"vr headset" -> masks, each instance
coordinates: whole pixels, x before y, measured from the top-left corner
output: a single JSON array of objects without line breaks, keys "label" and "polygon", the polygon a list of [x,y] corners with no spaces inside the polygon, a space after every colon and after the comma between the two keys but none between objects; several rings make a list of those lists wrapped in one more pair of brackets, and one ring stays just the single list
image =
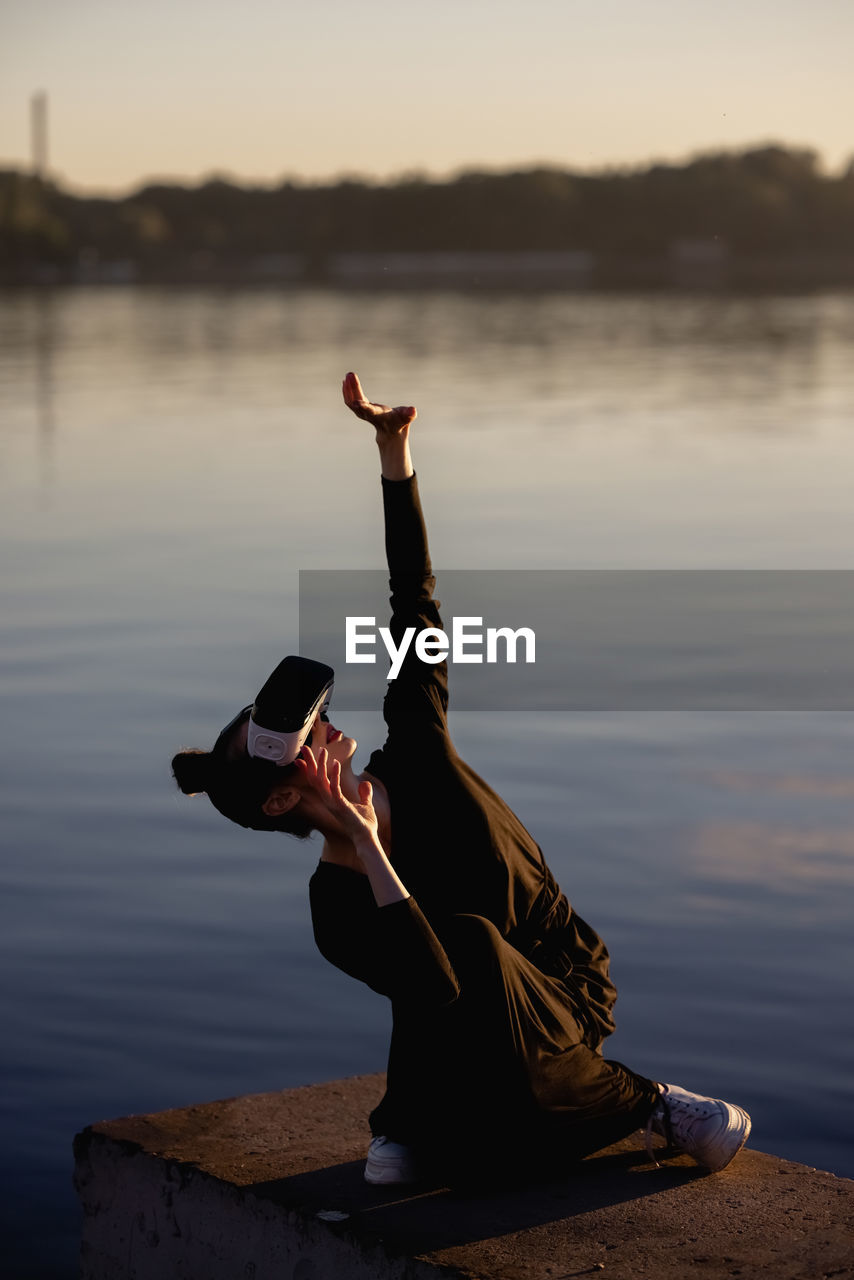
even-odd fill
[{"label": "vr headset", "polygon": [[214,752],[234,729],[248,718],[247,752],[249,756],[282,767],[293,763],[310,734],[311,728],[318,715],[325,721],[334,681],[334,670],[321,662],[297,656],[287,656],[274,670],[252,704],[244,708],[220,733]]}]

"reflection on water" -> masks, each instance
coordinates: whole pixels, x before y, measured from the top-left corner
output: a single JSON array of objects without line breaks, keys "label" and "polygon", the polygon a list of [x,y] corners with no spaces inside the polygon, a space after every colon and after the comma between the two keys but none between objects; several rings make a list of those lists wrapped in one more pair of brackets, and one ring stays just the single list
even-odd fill
[{"label": "reflection on water", "polygon": [[846,875],[854,855],[854,829],[822,828],[801,831],[787,827],[777,828],[759,823],[742,822],[733,824],[714,823],[698,828],[693,846],[693,857],[703,874],[730,885],[747,884],[762,886],[774,882],[778,891],[800,894],[803,882],[815,884],[820,880],[836,886]]},{"label": "reflection on water", "polygon": [[[172,789],[167,762],[178,745],[206,745],[297,640],[297,570],[380,566],[381,530],[374,446],[340,405],[340,376],[356,367],[371,395],[419,404],[414,447],[437,566],[450,568],[850,568],[854,300],[844,296],[773,298],[203,292],[114,290],[7,294],[0,303],[0,524],[8,552],[2,565],[2,942],[12,988],[4,998],[7,1144],[17,1181],[3,1191],[25,1255],[43,1250],[61,1275],[78,1229],[68,1179],[70,1133],[94,1118],[381,1068],[388,1028],[384,1003],[323,963],[311,942],[304,888],[319,849],[241,831]],[[852,728],[844,714],[597,714],[457,712],[452,726],[462,753],[510,800],[540,842],[562,885],[609,941],[621,994],[614,1054],[642,1071],[736,1098],[754,1111],[756,1145],[852,1176],[854,1149],[838,1118],[850,1111],[854,1034],[839,1012],[851,1005]],[[382,734],[379,714],[347,715],[363,761]],[[44,1204],[56,1205],[56,1243],[44,1243]]]},{"label": "reflection on water", "polygon": [[748,792],[775,791],[781,793],[833,796],[847,798],[854,798],[854,777],[839,777],[791,776],[774,777],[764,774],[744,770],[737,772],[722,770],[708,774],[709,781],[721,786]]}]

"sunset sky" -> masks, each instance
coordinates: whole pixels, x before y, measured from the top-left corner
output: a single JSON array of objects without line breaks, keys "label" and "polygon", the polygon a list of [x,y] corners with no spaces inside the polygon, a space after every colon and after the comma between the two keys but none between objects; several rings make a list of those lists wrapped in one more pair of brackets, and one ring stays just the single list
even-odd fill
[{"label": "sunset sky", "polygon": [[832,169],[854,155],[854,0],[462,0],[434,0],[421,4],[374,0],[144,0],[4,0],[0,12],[0,166],[23,166],[29,163],[29,99],[34,91],[47,90],[50,102],[50,170],[74,188],[119,192],[152,177],[197,180],[214,172],[268,184],[286,175],[317,179],[349,173],[383,178],[414,169],[441,176],[468,165],[499,168],[543,162],[578,168],[683,158],[695,151],[775,141],[814,147]]}]

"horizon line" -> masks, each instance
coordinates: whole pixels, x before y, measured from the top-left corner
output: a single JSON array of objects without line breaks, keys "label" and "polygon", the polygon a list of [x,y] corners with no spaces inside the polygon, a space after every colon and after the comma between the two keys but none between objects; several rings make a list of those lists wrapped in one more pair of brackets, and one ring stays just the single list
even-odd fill
[{"label": "horizon line", "polygon": [[[683,167],[700,159],[726,155],[742,155],[757,151],[776,149],[791,152],[811,153],[816,157],[818,170],[828,176],[841,176],[854,165],[854,151],[836,167],[826,165],[825,154],[818,145],[783,141],[775,136],[737,144],[704,145],[675,157],[653,153],[643,161],[607,161],[595,166],[575,166],[567,162],[542,158],[512,161],[502,164],[468,161],[442,171],[433,171],[417,166],[390,171],[385,175],[342,169],[328,175],[314,177],[285,171],[276,177],[256,177],[242,176],[226,168],[212,168],[193,175],[150,174],[128,183],[115,186],[80,183],[57,171],[47,170],[42,179],[78,197],[123,199],[152,186],[201,188],[215,181],[247,189],[276,189],[286,184],[305,187],[329,187],[352,183],[378,187],[399,185],[407,181],[439,184],[450,183],[468,174],[503,175],[541,170],[586,176],[600,176],[641,172],[657,167]],[[25,161],[0,160],[0,172],[16,172],[32,177],[37,176]]]}]

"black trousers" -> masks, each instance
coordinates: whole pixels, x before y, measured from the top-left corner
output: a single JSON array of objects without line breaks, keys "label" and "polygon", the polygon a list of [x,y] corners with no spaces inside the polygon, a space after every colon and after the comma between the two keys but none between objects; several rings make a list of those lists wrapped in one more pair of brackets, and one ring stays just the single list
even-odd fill
[{"label": "black trousers", "polygon": [[562,981],[545,975],[505,941],[491,922],[477,915],[457,915],[439,933],[460,983],[460,995],[452,1004],[436,1009],[396,1000],[385,1097],[371,1115],[371,1130],[412,1147],[430,1170],[452,1181],[514,1178],[521,1169],[560,1167],[621,1139],[646,1124],[658,1096],[655,1084],[619,1063],[603,1059],[594,1027],[569,979]]}]

